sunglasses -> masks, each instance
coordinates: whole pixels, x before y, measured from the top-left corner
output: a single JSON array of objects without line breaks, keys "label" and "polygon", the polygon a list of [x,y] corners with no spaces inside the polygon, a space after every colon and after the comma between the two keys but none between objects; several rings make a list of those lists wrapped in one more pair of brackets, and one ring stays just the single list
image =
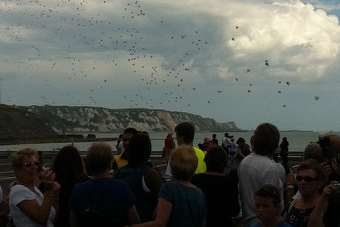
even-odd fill
[{"label": "sunglasses", "polygon": [[299,182],[303,180],[306,182],[311,182],[316,181],[319,179],[308,176],[296,176],[296,180]]},{"label": "sunglasses", "polygon": [[28,168],[33,166],[34,165],[38,167],[40,166],[40,162],[24,162],[23,166],[25,167],[29,167]]}]

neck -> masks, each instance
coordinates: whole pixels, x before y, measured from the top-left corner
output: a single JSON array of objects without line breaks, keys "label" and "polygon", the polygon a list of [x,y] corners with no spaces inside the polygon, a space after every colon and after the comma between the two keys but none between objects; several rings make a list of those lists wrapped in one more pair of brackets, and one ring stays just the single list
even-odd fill
[{"label": "neck", "polygon": [[193,184],[191,184],[191,179],[187,181],[181,180],[176,180],[178,183],[189,186]]},{"label": "neck", "polygon": [[98,174],[93,176],[93,179],[99,179],[112,178],[112,176],[111,171],[107,170],[106,172]]},{"label": "neck", "polygon": [[318,199],[319,195],[318,193],[315,193],[311,195],[306,195],[302,196],[302,199],[303,203],[308,204],[313,203],[317,200],[315,199]]},{"label": "neck", "polygon": [[212,175],[223,176],[225,176],[225,174],[221,172],[208,171],[204,174]]},{"label": "neck", "polygon": [[31,189],[34,189],[34,181],[28,180],[21,178],[17,178],[18,183],[27,187]]},{"label": "neck", "polygon": [[267,220],[263,222],[264,221],[261,221],[262,225],[262,227],[275,227],[279,224],[280,220],[281,222],[280,217],[277,217],[270,220]]}]

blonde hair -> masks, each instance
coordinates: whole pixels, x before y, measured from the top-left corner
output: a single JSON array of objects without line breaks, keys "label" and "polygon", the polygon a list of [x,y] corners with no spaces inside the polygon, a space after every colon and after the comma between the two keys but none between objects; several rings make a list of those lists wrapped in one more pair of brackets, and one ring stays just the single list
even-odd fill
[{"label": "blonde hair", "polygon": [[198,164],[198,160],[194,150],[192,146],[182,145],[184,146],[179,146],[173,153],[171,157],[170,165],[171,167],[171,171],[174,177],[179,180],[184,180],[186,181],[191,179],[194,174]]},{"label": "blonde hair", "polygon": [[112,149],[110,145],[103,143],[95,143],[89,148],[88,153],[86,160],[86,165],[88,170],[91,175],[95,175],[103,173],[107,170],[112,168],[112,159],[113,161]]},{"label": "blonde hair", "polygon": [[20,150],[13,155],[11,159],[12,159],[12,166],[14,170],[18,170],[22,168],[23,164],[23,160],[27,157],[31,157],[33,156],[38,157],[38,153],[34,150],[30,148],[27,148]]}]

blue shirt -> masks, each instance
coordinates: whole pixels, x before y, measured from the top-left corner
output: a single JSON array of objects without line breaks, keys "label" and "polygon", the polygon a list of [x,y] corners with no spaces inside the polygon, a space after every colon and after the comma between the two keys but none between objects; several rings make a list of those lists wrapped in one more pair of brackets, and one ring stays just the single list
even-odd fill
[{"label": "blue shirt", "polygon": [[113,226],[124,226],[128,224],[128,210],[134,206],[134,197],[127,184],[121,181],[109,178],[103,179],[91,179],[85,182],[76,185],[72,193],[71,200],[71,209],[75,214],[79,226],[85,227],[102,226],[100,227]]}]

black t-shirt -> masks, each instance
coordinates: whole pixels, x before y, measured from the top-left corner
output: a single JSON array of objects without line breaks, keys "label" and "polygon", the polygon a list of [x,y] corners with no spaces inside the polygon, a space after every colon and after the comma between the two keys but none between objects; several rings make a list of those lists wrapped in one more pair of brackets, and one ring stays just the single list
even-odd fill
[{"label": "black t-shirt", "polygon": [[206,199],[207,207],[207,227],[226,226],[232,226],[232,217],[238,215],[240,209],[239,205],[238,184],[238,180],[236,176],[232,175],[227,176],[215,175],[207,174],[204,173],[193,176],[192,183],[201,189],[205,195]]},{"label": "black t-shirt", "polygon": [[128,211],[135,203],[134,197],[127,184],[119,180],[106,178],[104,179],[97,179],[95,180],[91,179],[83,183],[77,184],[74,188],[71,198],[71,210],[75,213],[79,226],[84,227],[91,227],[95,226],[108,227],[118,227],[128,225]]},{"label": "black t-shirt", "polygon": [[153,220],[154,211],[157,205],[158,199],[158,191],[156,194],[151,192],[146,192],[143,186],[143,178],[145,178],[146,173],[152,169],[148,166],[141,168],[133,168],[126,166],[116,171],[115,178],[125,181],[129,186],[135,197],[136,201],[136,208],[139,214],[141,221],[145,222]]}]

